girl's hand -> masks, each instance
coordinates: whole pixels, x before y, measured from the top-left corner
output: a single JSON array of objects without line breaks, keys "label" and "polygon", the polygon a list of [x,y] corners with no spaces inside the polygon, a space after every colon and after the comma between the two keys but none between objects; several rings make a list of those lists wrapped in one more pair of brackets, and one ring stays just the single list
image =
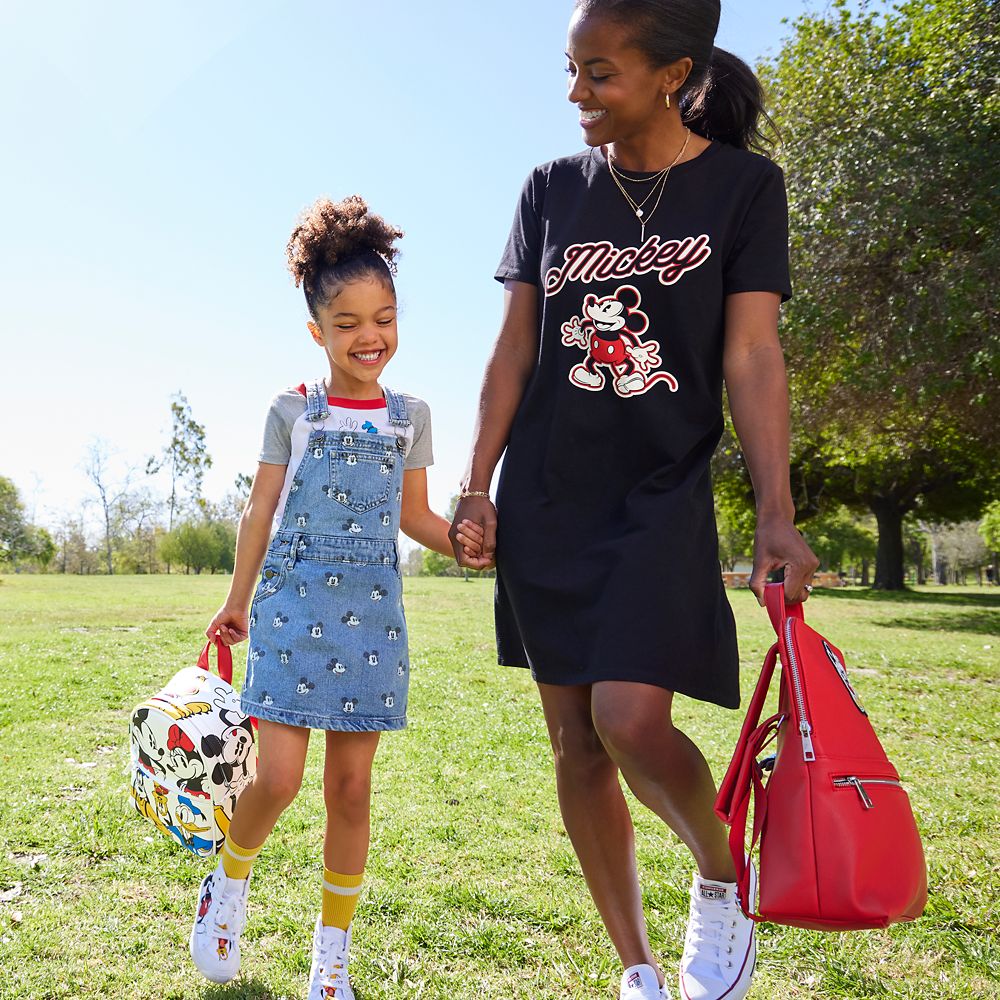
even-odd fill
[{"label": "girl's hand", "polygon": [[455,532],[455,539],[463,545],[467,555],[471,557],[481,556],[484,537],[484,529],[477,523],[465,519],[454,526]]},{"label": "girl's hand", "polygon": [[206,637],[211,641],[217,640],[226,646],[231,646],[248,639],[249,621],[248,612],[223,606],[215,615],[205,632]]},{"label": "girl's hand", "polygon": [[819,561],[802,537],[791,520],[784,516],[758,517],[754,545],[754,566],[749,585],[760,605],[764,605],[764,589],[769,571],[784,566],[785,603],[794,604],[803,602],[810,596],[807,587],[819,565]]},{"label": "girl's hand", "polygon": [[[459,500],[449,537],[453,546],[456,560],[459,566],[477,570],[487,569],[495,567],[497,515],[494,505],[488,498],[471,496]],[[479,545],[475,553],[466,551]]]},{"label": "girl's hand", "polygon": [[472,569],[478,570],[491,569],[495,567],[495,560],[486,559],[482,553],[485,533],[484,528],[478,523],[464,519],[455,526],[455,539],[463,545],[465,565]]}]

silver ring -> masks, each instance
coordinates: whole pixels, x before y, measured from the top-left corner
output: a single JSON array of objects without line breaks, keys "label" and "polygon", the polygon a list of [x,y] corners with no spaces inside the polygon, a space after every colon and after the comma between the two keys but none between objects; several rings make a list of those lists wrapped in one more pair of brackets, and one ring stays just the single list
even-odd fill
[{"label": "silver ring", "polygon": [[805,584],[805,589],[807,593],[811,594],[813,590],[813,586],[808,584]]}]

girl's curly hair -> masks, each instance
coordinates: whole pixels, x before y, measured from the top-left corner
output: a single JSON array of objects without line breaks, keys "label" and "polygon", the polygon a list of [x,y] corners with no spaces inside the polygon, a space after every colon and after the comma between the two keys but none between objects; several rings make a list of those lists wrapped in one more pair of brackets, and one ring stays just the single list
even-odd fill
[{"label": "girl's curly hair", "polygon": [[387,223],[382,217],[370,213],[366,202],[358,195],[350,195],[338,203],[323,197],[303,212],[288,242],[286,250],[289,270],[297,287],[302,286],[310,313],[317,320],[317,307],[326,305],[348,281],[376,278],[395,290],[392,275],[396,273],[395,259],[398,253],[394,243],[404,235],[403,231]]}]

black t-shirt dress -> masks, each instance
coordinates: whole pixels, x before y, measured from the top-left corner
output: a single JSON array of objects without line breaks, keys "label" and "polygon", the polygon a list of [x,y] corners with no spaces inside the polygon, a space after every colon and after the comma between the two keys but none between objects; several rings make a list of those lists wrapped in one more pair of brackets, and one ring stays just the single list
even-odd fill
[{"label": "black t-shirt dress", "polygon": [[496,278],[535,284],[539,291],[539,354],[511,430],[498,489],[498,570],[495,607],[499,663],[530,668],[536,681],[569,686],[618,679],[651,684],[727,707],[739,707],[738,662],[734,620],[721,580],[709,464],[723,428],[721,401],[725,295],[736,292],[769,290],[790,298],[786,197],[781,169],[764,157],[714,142],[696,158],[674,167],[645,233],[614,182],[601,150],[593,149],[540,166],[527,178]]}]

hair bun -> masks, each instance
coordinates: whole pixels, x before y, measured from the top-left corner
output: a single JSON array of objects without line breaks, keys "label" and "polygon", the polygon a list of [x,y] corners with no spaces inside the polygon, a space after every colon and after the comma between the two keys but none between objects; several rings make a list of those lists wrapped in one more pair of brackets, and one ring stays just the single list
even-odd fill
[{"label": "hair bun", "polygon": [[354,257],[374,252],[382,258],[393,274],[396,270],[395,259],[398,253],[394,243],[404,235],[403,231],[387,223],[382,217],[370,213],[366,201],[355,193],[336,203],[328,198],[321,198],[303,212],[288,242],[286,250],[289,270],[297,287],[302,286],[307,290],[313,287],[316,276],[321,272]]}]

